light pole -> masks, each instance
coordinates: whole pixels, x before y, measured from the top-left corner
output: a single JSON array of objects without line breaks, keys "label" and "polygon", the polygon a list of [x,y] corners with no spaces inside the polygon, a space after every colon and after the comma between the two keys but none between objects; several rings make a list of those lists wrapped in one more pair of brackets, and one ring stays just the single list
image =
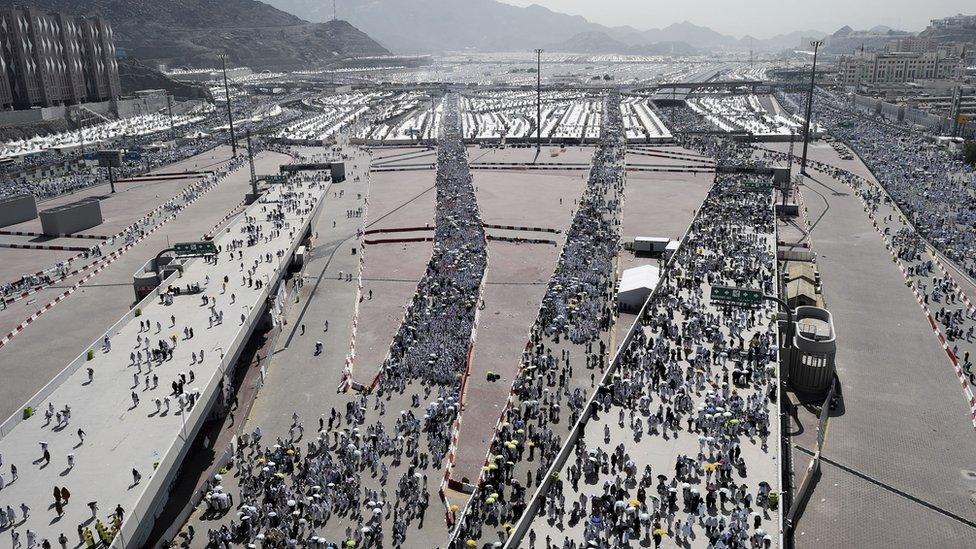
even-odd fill
[{"label": "light pole", "polygon": [[818,50],[824,43],[821,39],[809,42],[814,49],[814,54],[810,86],[808,93],[806,113],[804,124],[804,138],[801,163],[801,173],[806,175],[807,155],[809,138],[810,124],[810,119],[812,115],[812,107],[813,95],[815,84],[815,79]]},{"label": "light pole", "polygon": [[171,139],[175,137],[174,122],[174,117],[172,107],[172,100],[173,96],[171,93],[167,93],[166,97],[167,101],[167,106],[170,125],[170,137]]},{"label": "light pole", "polygon": [[248,158],[249,162],[252,191],[255,202],[258,196],[257,181],[255,170],[251,139],[250,129],[246,129],[246,138]]},{"label": "light pole", "polygon": [[232,154],[236,159],[237,153],[236,146],[236,142],[234,130],[230,96],[227,76],[226,71],[226,54],[220,54],[219,57],[221,61],[226,100],[227,111],[229,123],[229,127],[232,150]]},{"label": "light pole", "polygon": [[537,55],[537,132],[537,155],[541,150],[541,126],[542,122],[541,117],[541,53],[545,50],[541,49],[536,49],[534,50]]}]

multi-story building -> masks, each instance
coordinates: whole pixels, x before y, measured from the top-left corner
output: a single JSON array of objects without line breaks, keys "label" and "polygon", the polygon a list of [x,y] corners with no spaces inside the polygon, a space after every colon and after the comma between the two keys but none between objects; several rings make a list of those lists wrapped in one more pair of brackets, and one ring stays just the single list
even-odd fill
[{"label": "multi-story building", "polygon": [[961,78],[965,71],[965,64],[959,57],[947,55],[946,50],[925,52],[863,52],[850,56],[842,56],[838,66],[838,76],[840,83],[845,85],[894,84],[926,80],[951,80]]},{"label": "multi-story building", "polygon": [[81,28],[83,56],[85,65],[85,80],[88,97],[107,98],[117,98],[121,93],[113,34],[110,25],[98,16],[94,18],[79,19],[79,24]]},{"label": "multi-story building", "polygon": [[886,51],[891,53],[900,52],[923,53],[936,50],[936,44],[933,40],[921,37],[911,36],[899,38],[890,42],[886,47]]},{"label": "multi-story building", "polygon": [[0,8],[0,66],[3,70],[0,76],[0,107],[20,109],[82,103],[88,101],[115,100],[121,93],[111,26],[99,17],[89,18],[42,12],[34,8]]}]

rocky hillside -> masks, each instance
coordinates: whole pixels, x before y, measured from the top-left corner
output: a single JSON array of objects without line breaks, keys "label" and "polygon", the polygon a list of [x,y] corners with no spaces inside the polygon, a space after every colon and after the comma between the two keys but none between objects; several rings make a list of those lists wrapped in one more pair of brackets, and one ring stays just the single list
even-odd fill
[{"label": "rocky hillside", "polygon": [[282,70],[325,65],[343,57],[381,55],[390,53],[365,34],[346,22],[310,23],[293,15],[256,0],[33,0],[30,4],[38,8],[81,15],[100,14],[111,22],[116,36],[116,45],[127,55],[146,62],[166,64],[172,66],[212,67],[219,65],[218,54],[227,53],[231,65],[246,65],[256,69]]},{"label": "rocky hillside", "polygon": [[119,60],[119,75],[123,94],[131,94],[136,91],[151,89],[164,89],[179,100],[186,99],[212,99],[210,91],[206,86],[176,81],[159,71],[131,57]]}]

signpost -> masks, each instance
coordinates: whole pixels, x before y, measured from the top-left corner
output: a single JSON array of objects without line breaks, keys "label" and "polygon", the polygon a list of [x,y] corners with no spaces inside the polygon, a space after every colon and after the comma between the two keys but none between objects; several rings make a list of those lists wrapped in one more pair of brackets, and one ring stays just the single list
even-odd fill
[{"label": "signpost", "polygon": [[747,181],[743,184],[745,191],[760,192],[772,192],[772,184],[767,182],[757,181]]},{"label": "signpost", "polygon": [[120,167],[122,162],[123,155],[123,151],[119,150],[100,150],[95,153],[101,167]]},{"label": "signpost", "polygon": [[285,173],[280,175],[268,175],[264,177],[265,181],[269,184],[284,184],[288,182],[288,177]]},{"label": "signpost", "polygon": [[710,296],[711,300],[725,304],[745,306],[757,306],[763,302],[764,298],[763,293],[757,290],[742,288],[719,286],[712,286]]},{"label": "signpost", "polygon": [[744,307],[757,307],[765,300],[774,301],[783,307],[787,315],[787,325],[786,340],[784,344],[784,349],[792,348],[793,332],[793,311],[786,302],[778,297],[764,295],[761,291],[745,288],[718,286],[711,286],[710,299],[717,304]]},{"label": "signpost", "polygon": [[191,242],[177,243],[173,245],[173,251],[178,256],[189,256],[212,255],[217,253],[216,245],[212,242],[208,241],[203,241],[199,242]]},{"label": "signpost", "polygon": [[99,150],[96,154],[99,164],[99,166],[107,168],[110,183],[111,193],[115,193],[113,170],[113,168],[120,167],[122,163],[123,152],[120,150]]}]

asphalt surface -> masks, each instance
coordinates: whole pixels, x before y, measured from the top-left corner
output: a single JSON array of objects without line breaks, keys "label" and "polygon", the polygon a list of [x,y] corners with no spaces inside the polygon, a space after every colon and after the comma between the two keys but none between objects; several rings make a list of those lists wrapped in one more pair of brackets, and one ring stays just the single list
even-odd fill
[{"label": "asphalt surface", "polygon": [[[855,547],[971,547],[976,535],[976,499],[976,437],[959,381],[927,319],[852,188],[817,171],[802,187],[811,222],[819,220],[810,236],[837,334],[837,370],[842,389],[842,405],[831,419],[828,429],[822,474],[796,527],[796,545],[801,549]],[[869,171],[858,161],[843,161],[827,144],[815,143],[810,148],[811,157],[871,178]],[[816,425],[807,423],[793,440],[797,457],[815,449]]]}]

